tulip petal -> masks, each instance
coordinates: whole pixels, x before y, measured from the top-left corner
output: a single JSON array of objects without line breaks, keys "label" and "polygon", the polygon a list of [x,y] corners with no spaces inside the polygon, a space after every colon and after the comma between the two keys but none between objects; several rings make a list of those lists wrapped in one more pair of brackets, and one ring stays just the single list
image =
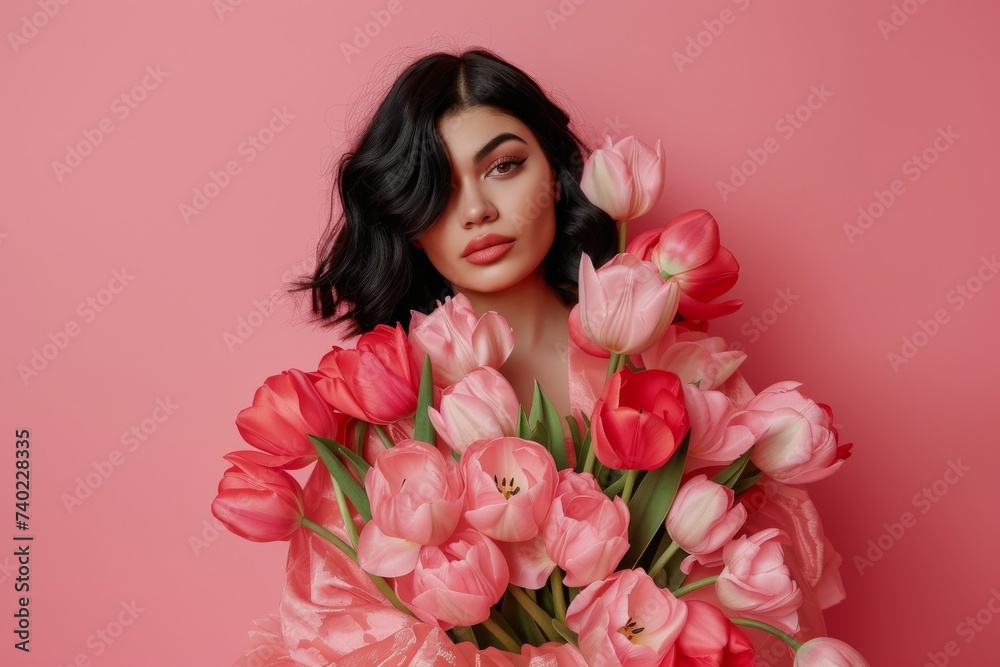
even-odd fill
[{"label": "tulip petal", "polygon": [[411,573],[416,566],[421,545],[411,541],[386,535],[372,522],[368,522],[360,533],[357,548],[358,563],[366,571],[377,576],[388,577],[398,577]]}]

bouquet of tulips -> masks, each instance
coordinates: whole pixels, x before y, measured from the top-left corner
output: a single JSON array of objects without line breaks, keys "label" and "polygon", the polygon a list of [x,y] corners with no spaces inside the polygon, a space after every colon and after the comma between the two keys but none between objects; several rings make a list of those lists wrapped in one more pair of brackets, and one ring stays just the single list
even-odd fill
[{"label": "bouquet of tulips", "polygon": [[[261,628],[249,664],[377,664],[747,666],[793,661],[798,667],[868,665],[853,648],[823,634],[821,616],[807,627],[800,620],[840,600],[839,557],[824,536],[803,485],[829,476],[841,466],[851,446],[839,444],[830,409],[802,395],[797,382],[779,382],[755,394],[737,370],[747,356],[707,333],[707,320],[736,311],[741,301],[714,302],[737,282],[738,264],[720,243],[717,223],[705,210],[690,211],[624,245],[624,225],[653,207],[663,184],[662,153],[629,137],[592,153],[580,184],[591,200],[620,222],[623,251],[597,270],[585,254],[580,261],[579,300],[569,321],[574,414],[560,417],[537,382],[531,407],[524,409],[499,369],[514,346],[513,334],[499,313],[476,315],[463,295],[447,299],[428,315],[414,313],[409,330],[384,325],[360,336],[353,348],[334,347],[311,373],[293,369],[268,379],[236,420],[241,435],[259,451],[231,452],[212,512],[236,534],[255,541],[294,540],[288,568],[293,601],[283,605],[280,621]],[[287,471],[311,465],[314,471],[304,486]]]}]

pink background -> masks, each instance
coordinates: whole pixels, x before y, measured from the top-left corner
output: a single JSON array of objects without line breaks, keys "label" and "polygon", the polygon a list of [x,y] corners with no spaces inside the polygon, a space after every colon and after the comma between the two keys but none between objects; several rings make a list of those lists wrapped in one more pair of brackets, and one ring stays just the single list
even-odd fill
[{"label": "pink background", "polygon": [[[998,170],[996,4],[976,0],[809,3],[751,0],[671,3],[513,0],[501,3],[388,2],[154,3],[11,0],[1,9],[4,150],[0,179],[6,212],[0,220],[0,258],[4,327],[0,463],[0,663],[35,665],[229,665],[243,652],[253,620],[277,612],[286,544],[255,545],[213,527],[209,507],[228,451],[244,448],[233,422],[265,377],[291,367],[312,370],[331,342],[280,289],[309,256],[325,222],[328,181],[324,171],[343,144],[355,101],[377,92],[400,66],[436,47],[484,45],[524,68],[566,105],[592,146],[605,131],[663,142],[669,162],[665,198],[637,230],[694,207],[712,211],[743,272],[734,293],[746,306],[713,328],[750,352],[744,370],[756,391],[780,379],[799,379],[810,396],[833,406],[843,440],[855,443],[854,455],[838,475],[811,487],[831,537],[842,554],[847,600],[828,612],[829,632],[859,648],[876,665],[993,665],[1000,645],[999,599],[997,333],[1000,282],[990,261],[1000,249]],[[31,654],[14,651],[14,430],[31,430]],[[232,161],[239,172],[187,223],[179,209]],[[768,159],[723,199],[717,185],[754,154]],[[275,108],[291,115],[259,152],[240,143],[268,126]],[[36,351],[52,356],[38,375],[20,376]],[[69,171],[54,169],[81,142],[85,156]],[[342,51],[367,26],[373,35],[355,54]],[[861,206],[880,214],[851,236]],[[926,172],[906,163],[927,150]],[[901,364],[904,337],[917,344]],[[122,439],[134,425],[145,440]],[[799,112],[798,128],[778,122]]]}]

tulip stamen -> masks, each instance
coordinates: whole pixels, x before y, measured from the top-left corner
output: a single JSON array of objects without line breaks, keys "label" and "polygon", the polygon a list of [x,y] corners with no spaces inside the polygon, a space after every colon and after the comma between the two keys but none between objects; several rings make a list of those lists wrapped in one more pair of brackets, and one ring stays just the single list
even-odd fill
[{"label": "tulip stamen", "polygon": [[509,479],[505,478],[498,480],[496,475],[494,475],[494,481],[497,487],[498,491],[504,495],[505,499],[509,500],[513,496],[517,494],[520,490],[520,486],[515,486],[514,478]]},{"label": "tulip stamen", "polygon": [[635,636],[640,634],[644,631],[645,627],[636,627],[638,623],[630,617],[625,625],[618,629],[618,632],[622,634],[631,642]]}]

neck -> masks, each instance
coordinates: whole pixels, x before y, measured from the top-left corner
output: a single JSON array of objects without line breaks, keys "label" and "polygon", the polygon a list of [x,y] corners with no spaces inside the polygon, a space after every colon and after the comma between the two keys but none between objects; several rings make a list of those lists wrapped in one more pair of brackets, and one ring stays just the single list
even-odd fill
[{"label": "neck", "polygon": [[546,281],[543,273],[540,269],[523,281],[501,292],[489,293],[482,293],[459,289],[469,300],[478,316],[488,311],[495,311],[502,315],[514,332],[515,340],[515,353],[520,350],[525,352],[537,346],[547,335],[566,329],[570,307],[565,304],[555,290]]}]

